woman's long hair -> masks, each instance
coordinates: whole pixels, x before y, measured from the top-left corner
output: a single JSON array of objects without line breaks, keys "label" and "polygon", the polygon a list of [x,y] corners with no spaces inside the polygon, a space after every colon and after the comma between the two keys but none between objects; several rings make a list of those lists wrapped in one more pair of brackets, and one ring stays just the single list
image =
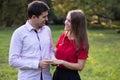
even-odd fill
[{"label": "woman's long hair", "polygon": [[88,50],[89,46],[87,32],[87,24],[86,17],[82,10],[73,10],[69,11],[71,19],[71,32],[75,37],[75,41],[77,46],[76,53],[77,55],[79,53],[80,49],[80,43],[83,42],[84,47],[83,48],[84,50]]}]

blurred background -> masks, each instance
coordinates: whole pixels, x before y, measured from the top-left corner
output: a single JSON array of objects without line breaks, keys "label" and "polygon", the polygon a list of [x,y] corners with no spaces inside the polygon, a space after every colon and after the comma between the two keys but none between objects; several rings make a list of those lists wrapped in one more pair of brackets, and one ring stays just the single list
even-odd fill
[{"label": "blurred background", "polygon": [[[49,19],[48,24],[63,24],[66,14],[69,10],[76,9],[81,9],[85,12],[88,22],[89,25],[93,25],[99,27],[107,27],[111,28],[120,27],[120,26],[117,25],[120,24],[120,0],[88,0],[40,0],[46,2],[49,6],[51,8],[49,14]],[[19,25],[24,24],[27,18],[26,17],[27,13],[26,15],[27,4],[32,1],[35,1],[33,0],[19,0],[15,1],[11,0],[0,0],[0,27],[11,27],[13,25]]]}]

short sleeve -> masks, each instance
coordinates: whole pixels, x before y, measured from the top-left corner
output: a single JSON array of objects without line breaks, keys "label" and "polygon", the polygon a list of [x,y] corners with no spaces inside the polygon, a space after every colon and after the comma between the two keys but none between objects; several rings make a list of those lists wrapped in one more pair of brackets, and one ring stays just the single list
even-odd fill
[{"label": "short sleeve", "polygon": [[82,49],[82,51],[81,49],[78,55],[78,59],[84,59],[88,58],[88,51]]},{"label": "short sleeve", "polygon": [[89,47],[88,49],[84,49],[83,46],[83,44],[81,44],[80,50],[78,55],[78,59],[84,59],[88,58],[88,53]]}]

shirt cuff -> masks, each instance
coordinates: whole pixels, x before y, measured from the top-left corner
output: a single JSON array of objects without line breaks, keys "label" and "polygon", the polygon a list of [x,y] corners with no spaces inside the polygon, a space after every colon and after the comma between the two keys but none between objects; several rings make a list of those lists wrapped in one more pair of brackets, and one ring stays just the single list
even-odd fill
[{"label": "shirt cuff", "polygon": [[34,69],[38,69],[39,67],[39,60],[35,61],[33,61],[32,64],[31,64]]}]

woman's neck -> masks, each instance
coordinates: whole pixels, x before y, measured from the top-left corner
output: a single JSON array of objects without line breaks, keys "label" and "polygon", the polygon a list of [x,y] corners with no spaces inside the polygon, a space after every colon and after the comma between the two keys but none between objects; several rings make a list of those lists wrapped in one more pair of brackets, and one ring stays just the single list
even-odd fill
[{"label": "woman's neck", "polygon": [[67,35],[68,39],[70,40],[74,40],[75,38],[76,37],[72,34],[74,33],[72,33],[69,31],[68,30]]}]

